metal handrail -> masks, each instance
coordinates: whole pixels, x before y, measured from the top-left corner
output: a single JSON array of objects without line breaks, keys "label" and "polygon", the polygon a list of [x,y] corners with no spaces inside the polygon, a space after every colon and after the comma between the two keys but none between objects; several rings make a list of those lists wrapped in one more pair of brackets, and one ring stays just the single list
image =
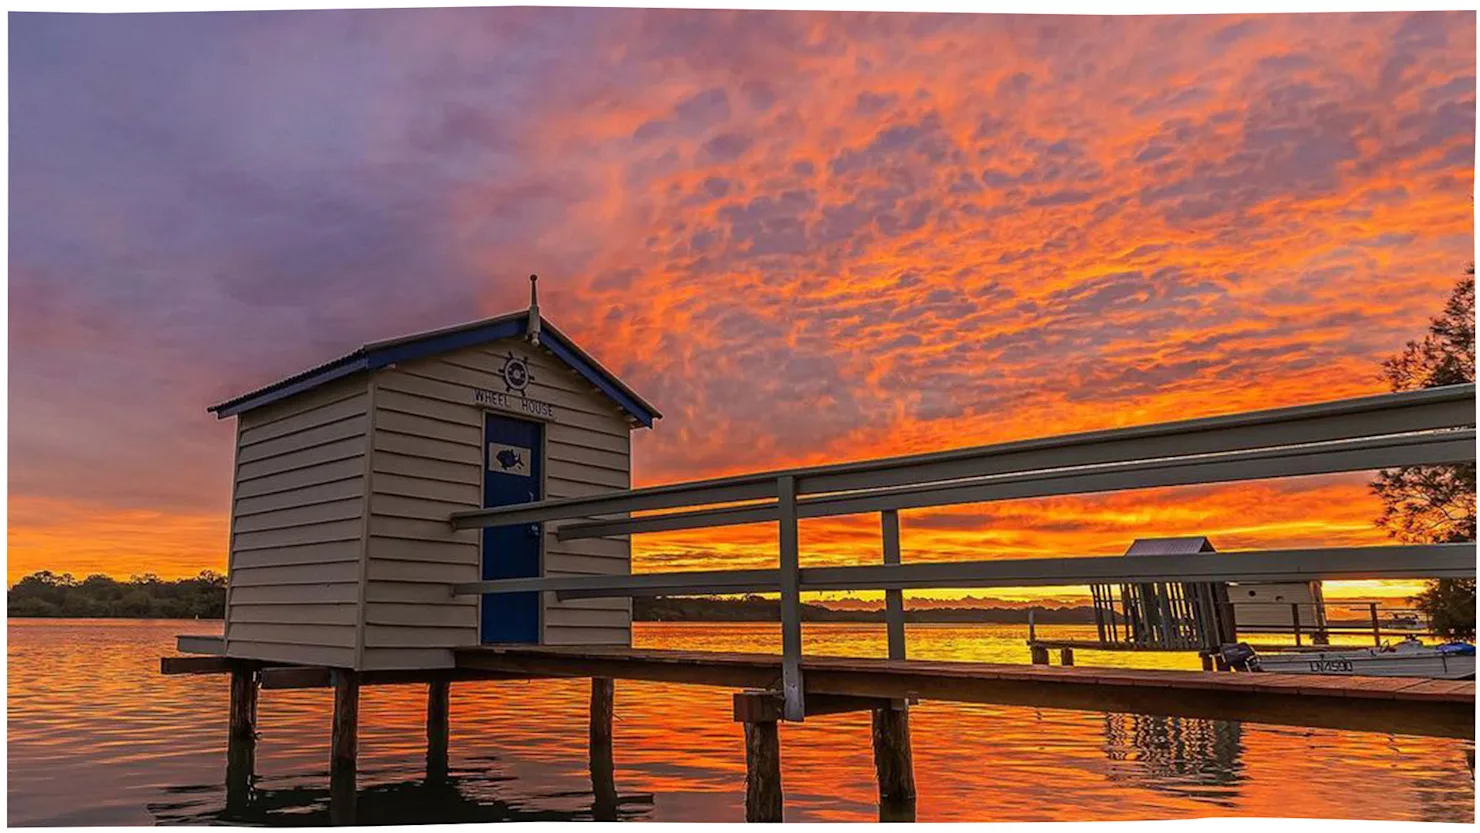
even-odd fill
[{"label": "metal handrail", "polygon": [[[688,595],[712,593],[780,592],[784,713],[788,720],[802,720],[800,592],[820,590],[882,589],[891,595],[908,588],[1077,585],[1111,582],[1200,581],[1278,581],[1353,578],[1475,577],[1475,543],[1265,551],[1134,558],[1084,557],[800,568],[797,521],[802,518],[880,512],[886,557],[899,554],[898,510],[964,503],[1474,461],[1475,385],[1462,385],[870,461],[790,469],[454,513],[448,519],[454,529],[565,521],[554,530],[561,540],[777,521],[779,561],[778,569],[705,571],[613,576],[550,576],[451,585],[454,595],[546,591],[565,597]],[[889,604],[890,657],[904,657],[902,604]],[[684,510],[630,518],[627,513]]]},{"label": "metal handrail", "polygon": [[[1465,578],[1475,576],[1477,549],[1474,543],[1262,550],[1130,558],[1115,556],[1074,555],[1027,559],[1009,559],[799,568],[799,588],[801,592],[1008,587],[1078,586],[1096,583],[1199,582],[1296,582],[1351,579]],[[453,584],[456,595],[556,592],[559,598],[642,597],[780,592],[781,569],[712,570],[614,575],[514,578]],[[1289,609],[1290,603],[1269,603]]]},{"label": "metal handrail", "polygon": [[1246,450],[1475,425],[1475,384],[1466,384],[1140,426],[1086,432],[860,462],[795,468],[640,488],[585,497],[546,500],[528,504],[457,512],[451,516],[454,529],[551,521],[619,513],[718,505],[778,498],[778,478],[791,476],[798,497],[1064,467],[1147,460],[1173,456]]},{"label": "metal handrail", "polygon": [[[1472,429],[1389,435],[1307,444],[1041,470],[902,487],[888,487],[797,500],[798,518],[814,518],[1015,499],[1097,493],[1135,489],[1372,470],[1396,466],[1464,462],[1473,459],[1476,435]],[[687,530],[776,521],[780,516],[776,501],[762,504],[563,524],[555,531],[559,540],[588,539],[618,535]]]}]

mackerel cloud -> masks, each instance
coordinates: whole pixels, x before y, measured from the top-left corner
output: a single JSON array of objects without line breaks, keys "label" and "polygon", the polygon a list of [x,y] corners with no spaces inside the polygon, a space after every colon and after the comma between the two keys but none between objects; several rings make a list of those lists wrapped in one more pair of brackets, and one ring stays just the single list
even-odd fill
[{"label": "mackerel cloud", "polygon": [[[520,308],[528,272],[540,272],[543,310],[667,415],[633,444],[639,485],[795,464],[870,457],[1378,392],[1378,361],[1421,332],[1472,254],[1476,23],[1473,13],[1078,18],[1074,17],[547,9],[461,9],[116,16],[11,16],[11,576],[48,566],[87,571],[183,573],[224,564],[232,430],[204,415],[203,406],[375,340]],[[1135,535],[1213,532],[1238,545],[1381,540],[1361,476],[919,513],[905,523],[917,551],[962,558],[983,547],[1116,552]],[[639,548],[640,562],[694,566],[724,554],[765,560],[766,530],[657,538]],[[840,562],[873,539],[869,519],[810,526],[813,557]]]}]

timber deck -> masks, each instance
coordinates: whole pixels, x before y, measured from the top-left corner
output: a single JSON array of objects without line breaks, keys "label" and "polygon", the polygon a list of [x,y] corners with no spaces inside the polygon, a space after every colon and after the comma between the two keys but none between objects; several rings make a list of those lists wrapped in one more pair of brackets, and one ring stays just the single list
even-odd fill
[{"label": "timber deck", "polygon": [[[801,659],[806,694],[833,697],[903,698],[1079,710],[1141,713],[1388,733],[1474,739],[1475,682],[1410,678],[1333,677],[1293,674],[1153,670],[811,656]],[[479,646],[455,650],[457,670],[520,677],[601,677],[769,690],[779,689],[783,659],[778,655],[595,647],[518,646]]]},{"label": "timber deck", "polygon": [[[1138,653],[1193,653],[1199,649],[1183,647],[1167,647],[1119,642],[1110,643],[1092,639],[1054,639],[1034,638],[1026,641],[1029,647],[1042,647],[1048,649],[1062,649]],[[1261,654],[1274,653],[1310,653],[1328,651],[1349,651],[1370,648],[1372,644],[1337,643],[1320,645],[1305,644],[1299,645],[1276,643],[1245,643],[1248,647]]]}]

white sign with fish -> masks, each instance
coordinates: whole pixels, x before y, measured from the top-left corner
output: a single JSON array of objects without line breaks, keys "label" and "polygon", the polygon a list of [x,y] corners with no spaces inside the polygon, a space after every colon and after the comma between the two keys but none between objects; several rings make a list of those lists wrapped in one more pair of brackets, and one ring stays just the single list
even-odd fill
[{"label": "white sign with fish", "polygon": [[519,476],[530,476],[531,472],[530,463],[532,456],[530,448],[494,443],[489,443],[488,458],[488,466],[490,471]]}]

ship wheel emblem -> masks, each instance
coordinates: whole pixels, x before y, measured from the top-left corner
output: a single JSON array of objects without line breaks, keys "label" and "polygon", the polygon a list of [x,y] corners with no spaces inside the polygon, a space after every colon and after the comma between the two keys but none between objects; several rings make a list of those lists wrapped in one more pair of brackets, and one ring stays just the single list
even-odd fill
[{"label": "ship wheel emblem", "polygon": [[523,396],[528,385],[533,378],[526,359],[507,353],[501,374],[506,386],[506,391],[516,392]]}]

